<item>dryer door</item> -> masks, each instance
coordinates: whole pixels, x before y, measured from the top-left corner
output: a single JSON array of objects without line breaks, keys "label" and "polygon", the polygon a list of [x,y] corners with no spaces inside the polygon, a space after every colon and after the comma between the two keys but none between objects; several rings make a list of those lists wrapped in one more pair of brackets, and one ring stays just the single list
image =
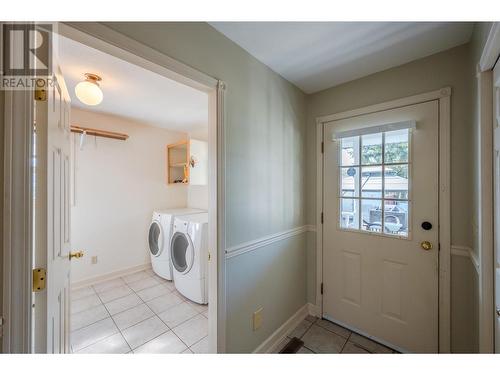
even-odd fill
[{"label": "dryer door", "polygon": [[172,237],[171,244],[171,257],[172,263],[176,271],[182,274],[188,273],[192,266],[194,261],[194,251],[192,243],[189,237],[184,233],[179,232],[175,232]]},{"label": "dryer door", "polygon": [[162,230],[161,225],[158,221],[153,221],[150,226],[148,239],[150,252],[154,256],[159,256],[163,248],[163,234]]}]

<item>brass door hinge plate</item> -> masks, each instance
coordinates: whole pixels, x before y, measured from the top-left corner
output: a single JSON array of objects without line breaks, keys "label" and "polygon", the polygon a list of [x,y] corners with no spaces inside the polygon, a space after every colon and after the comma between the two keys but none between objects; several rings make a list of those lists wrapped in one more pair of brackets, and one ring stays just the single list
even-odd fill
[{"label": "brass door hinge plate", "polygon": [[36,101],[46,101],[47,99],[47,91],[44,89],[35,89],[34,97]]},{"label": "brass door hinge plate", "polygon": [[44,290],[46,286],[46,270],[43,268],[37,268],[33,269],[33,276],[32,280],[33,288],[32,287],[33,292],[39,292]]}]

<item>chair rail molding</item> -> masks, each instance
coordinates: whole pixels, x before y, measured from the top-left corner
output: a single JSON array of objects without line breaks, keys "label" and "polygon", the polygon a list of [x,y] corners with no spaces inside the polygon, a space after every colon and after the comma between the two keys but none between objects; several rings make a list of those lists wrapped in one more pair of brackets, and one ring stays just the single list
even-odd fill
[{"label": "chair rail molding", "polygon": [[226,249],[226,259],[238,256],[248,252],[256,250],[269,245],[273,243],[281,241],[285,239],[299,235],[306,232],[310,230],[311,225],[305,225],[278,232],[253,240],[249,241],[230,247]]},{"label": "chair rail molding", "polygon": [[451,250],[451,255],[454,256],[458,256],[462,257],[469,258],[477,273],[479,274],[479,260],[478,256],[472,248],[464,246],[452,245]]}]

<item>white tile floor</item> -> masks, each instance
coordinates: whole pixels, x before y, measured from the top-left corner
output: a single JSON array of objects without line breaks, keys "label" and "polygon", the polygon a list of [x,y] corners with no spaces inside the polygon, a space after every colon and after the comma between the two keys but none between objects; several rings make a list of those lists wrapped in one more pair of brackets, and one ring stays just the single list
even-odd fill
[{"label": "white tile floor", "polygon": [[323,319],[318,319],[312,316],[308,316],[279,344],[275,352],[277,353],[288,344],[292,337],[296,337],[302,340],[304,344],[298,351],[297,354],[334,353],[348,354],[391,353],[395,353],[393,350],[383,345],[351,331],[339,325]]},{"label": "white tile floor", "polygon": [[71,299],[71,349],[73,353],[206,353],[208,349],[208,306],[197,304],[186,299],[175,290],[174,284],[155,275],[152,270],[146,270],[90,286],[72,290]]}]

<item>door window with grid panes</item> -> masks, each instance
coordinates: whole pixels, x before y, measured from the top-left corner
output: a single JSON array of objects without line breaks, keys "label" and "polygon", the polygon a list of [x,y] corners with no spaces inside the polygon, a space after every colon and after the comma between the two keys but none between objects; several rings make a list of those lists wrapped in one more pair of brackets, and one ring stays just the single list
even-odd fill
[{"label": "door window with grid panes", "polygon": [[410,149],[411,129],[402,129],[371,134],[359,135],[338,139],[339,149],[339,227],[343,229],[408,238],[409,234],[411,201],[410,196]]}]

